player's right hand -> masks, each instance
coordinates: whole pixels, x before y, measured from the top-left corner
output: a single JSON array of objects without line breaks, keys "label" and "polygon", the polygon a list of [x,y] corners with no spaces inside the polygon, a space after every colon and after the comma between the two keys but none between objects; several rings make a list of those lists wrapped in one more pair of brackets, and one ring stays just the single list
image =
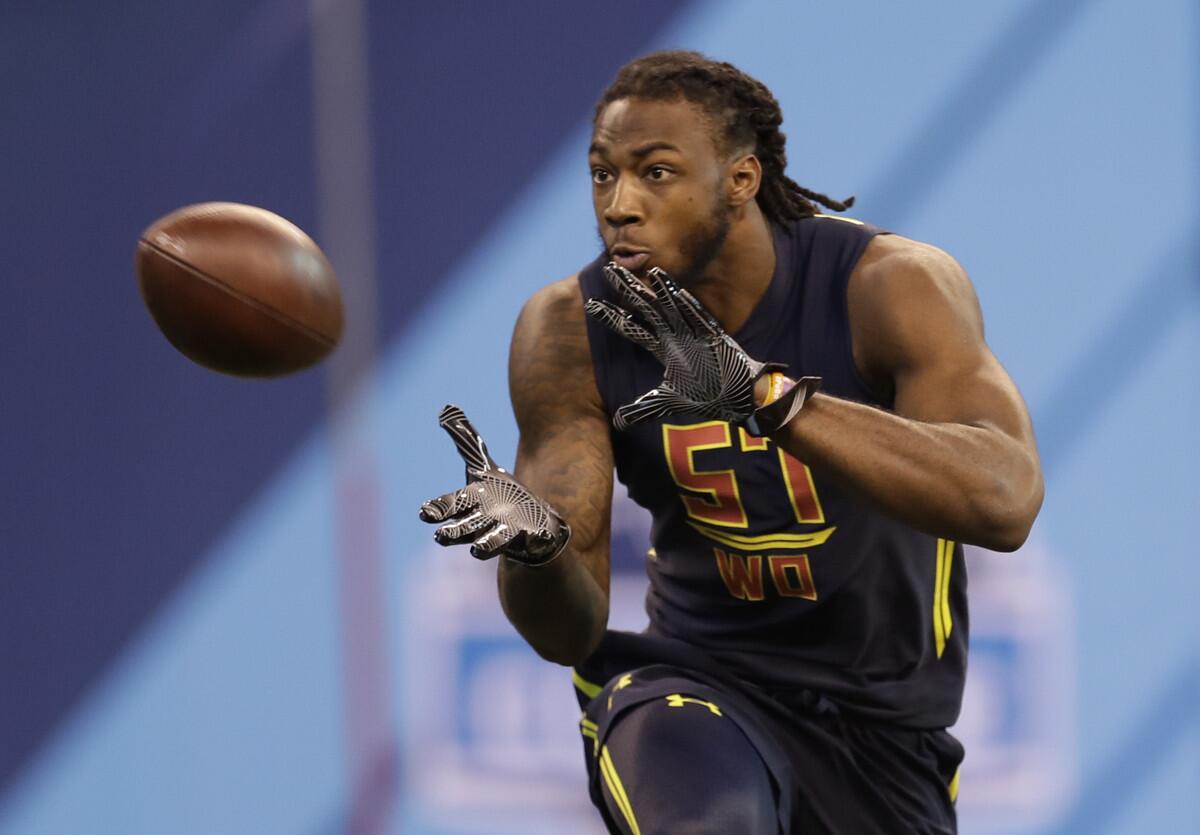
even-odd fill
[{"label": "player's right hand", "polygon": [[443,523],[435,530],[434,539],[442,545],[471,543],[471,554],[479,559],[489,559],[500,554],[525,565],[538,566],[548,563],[561,553],[570,537],[570,528],[554,509],[531,492],[503,469],[497,466],[488,453],[484,442],[460,408],[447,404],[439,415],[439,423],[452,438],[466,465],[466,487],[428,501],[420,507],[420,519],[430,523]]},{"label": "player's right hand", "polygon": [[[587,314],[655,356],[665,369],[663,382],[634,401],[617,409],[613,423],[619,431],[644,421],[684,413],[742,424],[755,412],[754,385],[759,376],[785,368],[781,364],[759,362],[748,355],[721,327],[717,320],[686,290],[677,286],[665,272],[655,267],[649,271],[646,285],[624,268],[611,263],[603,268],[606,277],[628,309],[598,298],[586,301]],[[641,322],[635,319],[634,312],[641,316]]]},{"label": "player's right hand", "polygon": [[602,299],[587,299],[586,313],[618,334],[650,352],[665,367],[662,383],[617,410],[612,421],[615,428],[622,431],[640,423],[682,413],[721,420],[746,427],[752,435],[761,436],[777,430],[792,419],[821,383],[818,377],[803,377],[766,406],[759,407],[753,395],[758,378],[772,373],[782,379],[783,364],[755,360],[724,330],[714,316],[687,290],[677,286],[661,268],[650,268],[645,285],[629,271],[611,262],[603,268],[606,277],[628,309]]}]

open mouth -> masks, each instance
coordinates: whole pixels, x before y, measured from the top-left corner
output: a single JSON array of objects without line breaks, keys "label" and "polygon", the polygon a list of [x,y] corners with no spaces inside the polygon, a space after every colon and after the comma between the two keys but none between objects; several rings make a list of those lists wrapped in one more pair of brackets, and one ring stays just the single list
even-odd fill
[{"label": "open mouth", "polygon": [[636,272],[645,266],[650,257],[650,253],[646,251],[641,251],[619,247],[615,247],[610,253],[613,261],[620,267],[632,272]]},{"label": "open mouth", "polygon": [[639,253],[626,256],[614,254],[613,259],[617,265],[632,272],[640,269],[649,260],[649,253]]}]

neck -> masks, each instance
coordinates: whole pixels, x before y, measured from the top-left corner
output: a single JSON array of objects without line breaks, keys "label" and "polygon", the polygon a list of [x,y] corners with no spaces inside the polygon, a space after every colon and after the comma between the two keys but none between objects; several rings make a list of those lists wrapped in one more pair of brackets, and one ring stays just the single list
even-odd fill
[{"label": "neck", "polygon": [[770,224],[754,200],[735,213],[724,245],[710,264],[706,267],[700,280],[695,282],[690,289],[697,298],[716,318],[728,333],[734,333],[745,323],[770,284],[775,268],[775,255],[773,238]]}]

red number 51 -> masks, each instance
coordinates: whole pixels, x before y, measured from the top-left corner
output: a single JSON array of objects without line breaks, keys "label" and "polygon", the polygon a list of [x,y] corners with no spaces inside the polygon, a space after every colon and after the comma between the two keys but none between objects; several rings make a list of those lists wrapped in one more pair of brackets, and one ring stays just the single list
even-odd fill
[{"label": "red number 51", "polygon": [[[697,451],[732,447],[730,423],[720,421],[709,422],[681,426],[665,424],[662,431],[665,455],[672,478],[678,486],[689,493],[680,495],[689,517],[699,523],[729,528],[748,528],[749,522],[741,497],[735,472],[731,469],[711,471],[697,470],[693,457]],[[777,453],[781,472],[797,523],[824,524],[825,518],[809,468],[779,447]],[[742,452],[766,451],[769,441],[765,438],[753,438],[739,428],[740,446]]]}]

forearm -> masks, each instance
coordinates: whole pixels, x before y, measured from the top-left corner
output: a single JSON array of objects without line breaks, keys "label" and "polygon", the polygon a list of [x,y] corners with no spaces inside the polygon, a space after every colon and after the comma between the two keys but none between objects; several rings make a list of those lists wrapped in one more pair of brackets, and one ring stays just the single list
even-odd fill
[{"label": "forearm", "polygon": [[521,433],[514,470],[516,477],[571,525],[571,536],[562,554],[542,567],[527,567],[502,558],[498,574],[499,597],[507,618],[542,658],[566,665],[578,663],[591,654],[604,635],[608,614],[609,552],[613,466],[609,421],[596,386],[577,277],[572,277],[540,290],[525,306],[514,330],[509,378],[514,413]]},{"label": "forearm", "polygon": [[771,436],[775,442],[819,473],[835,480],[888,515],[931,534],[1002,551],[1013,551],[1024,542],[1041,503],[1042,487],[1036,456],[1017,440],[988,426],[923,422],[858,403],[819,394],[813,397],[793,420]]},{"label": "forearm", "polygon": [[506,616],[528,643],[545,659],[566,665],[578,664],[596,648],[607,626],[608,600],[606,592],[588,570],[580,556],[568,545],[563,554],[545,566],[530,568],[502,558],[498,575],[499,596]]}]

